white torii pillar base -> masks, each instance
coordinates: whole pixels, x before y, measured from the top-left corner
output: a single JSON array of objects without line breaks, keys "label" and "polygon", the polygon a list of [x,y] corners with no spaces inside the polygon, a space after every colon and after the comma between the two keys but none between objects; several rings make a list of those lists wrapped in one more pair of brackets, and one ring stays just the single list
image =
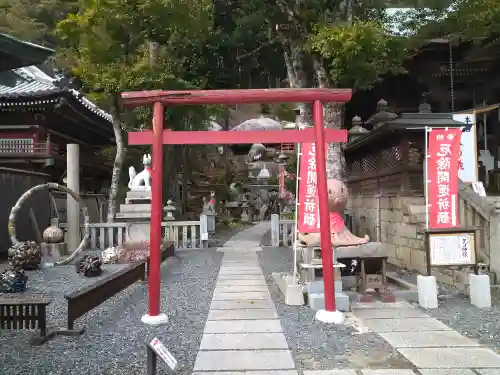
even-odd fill
[{"label": "white torii pillar base", "polygon": [[483,275],[469,274],[470,294],[470,298],[471,304],[478,308],[486,308],[491,307],[491,294],[490,279],[488,275]]},{"label": "white torii pillar base", "polygon": [[317,311],[315,316],[316,320],[317,320],[324,323],[333,324],[343,324],[345,320],[345,318],[344,314],[340,311],[336,310],[337,311],[329,311],[322,309]]},{"label": "white torii pillar base", "polygon": [[141,320],[144,323],[148,325],[154,326],[163,325],[168,323],[168,316],[163,313],[159,313],[161,314],[155,316],[151,316],[147,314],[142,317]]},{"label": "white torii pillar base", "polygon": [[437,284],[435,276],[428,276],[418,275],[417,279],[418,301],[421,308],[427,309],[431,309],[438,308],[437,288]]}]

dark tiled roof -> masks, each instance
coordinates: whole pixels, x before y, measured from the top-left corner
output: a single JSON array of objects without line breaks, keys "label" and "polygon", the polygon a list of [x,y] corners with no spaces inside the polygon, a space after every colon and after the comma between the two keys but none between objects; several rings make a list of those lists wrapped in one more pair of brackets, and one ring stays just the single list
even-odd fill
[{"label": "dark tiled roof", "polygon": [[0,108],[5,107],[16,107],[57,102],[59,98],[57,94],[68,94],[74,97],[85,107],[90,111],[103,118],[111,122],[112,118],[111,115],[101,109],[96,105],[86,98],[78,90],[63,88],[57,86],[57,80],[49,76],[35,66],[31,66],[0,73]]},{"label": "dark tiled roof", "polygon": [[6,34],[0,33],[0,71],[36,64],[42,63],[54,54],[54,50],[45,47],[21,40]]}]

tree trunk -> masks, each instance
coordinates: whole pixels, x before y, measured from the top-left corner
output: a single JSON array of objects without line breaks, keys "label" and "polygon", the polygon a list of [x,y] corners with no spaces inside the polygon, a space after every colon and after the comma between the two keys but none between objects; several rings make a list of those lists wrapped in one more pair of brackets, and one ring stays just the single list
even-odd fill
[{"label": "tree trunk", "polygon": [[120,182],[120,178],[125,156],[125,148],[121,124],[121,120],[118,97],[115,95],[111,108],[113,127],[116,145],[116,153],[114,161],[109,194],[107,218],[107,223],[113,223],[115,219],[116,209],[116,199]]},{"label": "tree trunk", "polygon": [[[327,178],[330,179],[336,179],[341,181],[345,181],[345,158],[340,143],[328,143],[326,160]],[[343,113],[344,105],[337,103],[326,103],[324,106],[324,128],[341,129],[343,122]],[[318,87],[323,88],[330,88],[332,86],[328,77],[322,61],[318,57],[314,57],[314,69]]]}]

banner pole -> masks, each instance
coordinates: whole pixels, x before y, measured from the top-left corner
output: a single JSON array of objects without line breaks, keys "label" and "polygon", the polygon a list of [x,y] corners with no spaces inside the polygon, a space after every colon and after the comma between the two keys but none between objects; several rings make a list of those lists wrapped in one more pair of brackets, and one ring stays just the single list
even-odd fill
[{"label": "banner pole", "polygon": [[425,167],[424,165],[425,170],[424,174],[425,182],[425,203],[426,211],[425,209],[426,215],[426,229],[429,229],[429,199],[428,194],[429,190],[428,183],[429,185],[428,172],[428,161],[429,157],[428,150],[428,133],[432,130],[428,128],[430,127],[425,126],[425,141],[424,145],[425,151]]},{"label": "banner pole", "polygon": [[295,221],[294,236],[293,249],[294,253],[293,272],[293,279],[295,284],[297,280],[297,243],[298,221],[298,209],[299,205],[298,201],[299,193],[299,181],[300,179],[299,174],[299,170],[301,154],[301,145],[299,142],[297,145],[297,156],[296,179],[295,203]]}]

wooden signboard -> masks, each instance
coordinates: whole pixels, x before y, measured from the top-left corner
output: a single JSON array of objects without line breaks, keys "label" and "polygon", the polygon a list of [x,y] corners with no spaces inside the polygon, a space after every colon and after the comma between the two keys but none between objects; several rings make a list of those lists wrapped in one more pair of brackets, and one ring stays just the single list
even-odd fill
[{"label": "wooden signboard", "polygon": [[477,244],[476,237],[476,229],[455,228],[452,230],[433,230],[427,232],[427,269],[429,276],[432,267],[467,266],[476,266],[476,248]]}]

